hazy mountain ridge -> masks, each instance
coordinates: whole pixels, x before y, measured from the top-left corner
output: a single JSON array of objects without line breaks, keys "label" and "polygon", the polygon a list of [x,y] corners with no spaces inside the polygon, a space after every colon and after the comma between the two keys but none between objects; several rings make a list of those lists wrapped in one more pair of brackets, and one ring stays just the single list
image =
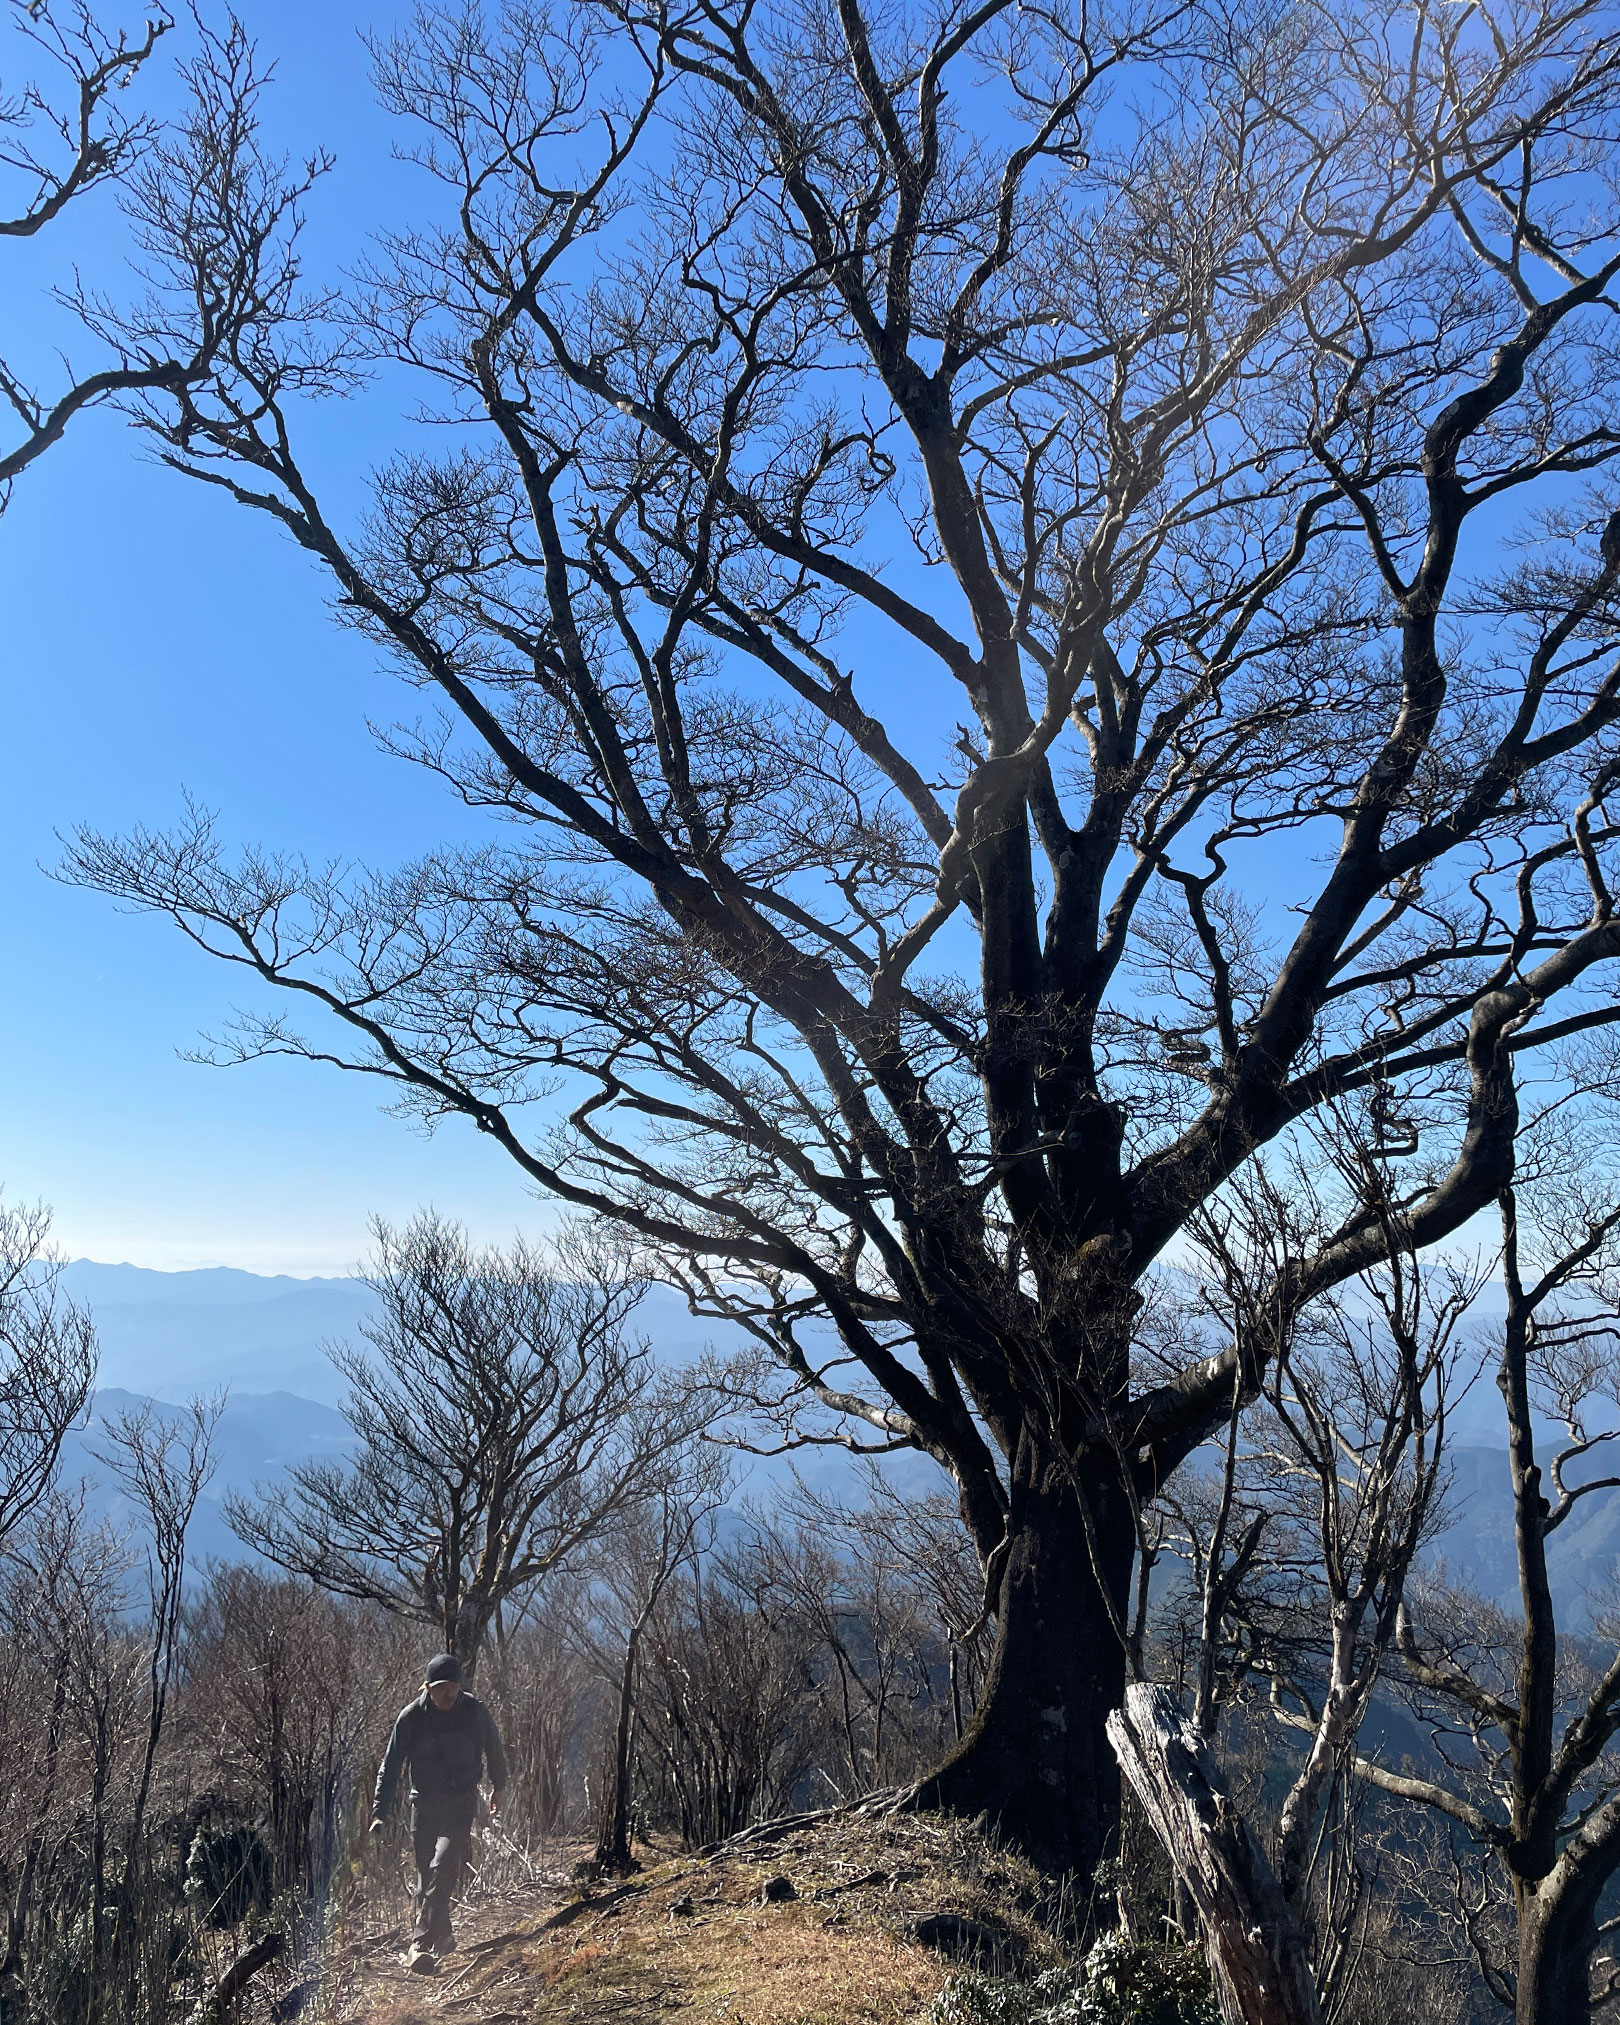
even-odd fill
[{"label": "hazy mountain ridge", "polygon": [[[175,1273],[75,1259],[62,1270],[62,1289],[93,1312],[101,1349],[100,1383],[174,1401],[221,1387],[261,1394],[284,1390],[328,1406],[339,1406],[346,1388],[322,1348],[333,1340],[354,1339],[374,1300],[360,1279],[267,1277],[228,1267]],[[699,1356],[708,1343],[725,1335],[724,1326],[693,1318],[673,1289],[652,1288],[638,1310],[637,1323],[660,1357],[678,1363]]]},{"label": "hazy mountain ridge", "polygon": [[[214,1435],[215,1472],[198,1503],[188,1543],[188,1559],[194,1569],[209,1558],[255,1559],[225,1523],[223,1504],[229,1492],[250,1489],[256,1481],[271,1480],[290,1463],[341,1458],[354,1440],[343,1417],[331,1407],[284,1392],[228,1395]],[[107,1453],[106,1423],[125,1412],[155,1403],[161,1413],[167,1404],[128,1389],[109,1386],[96,1392],[87,1426],[75,1430],[64,1445],[60,1476],[64,1487],[83,1486],[89,1511],[120,1526],[135,1526],[136,1514],[97,1452]]]},{"label": "hazy mountain ridge", "polygon": [[[1513,1615],[1520,1609],[1507,1449],[1468,1445],[1451,1449],[1452,1487],[1447,1500],[1452,1523],[1430,1543],[1427,1556],[1429,1567],[1462,1587],[1476,1590]],[[1597,1491],[1578,1501],[1548,1542],[1549,1581],[1562,1622],[1572,1627],[1620,1599],[1620,1498],[1612,1491]],[[1590,1476],[1611,1474],[1609,1466],[1590,1467]]]},{"label": "hazy mountain ridge", "polygon": [[[98,1415],[146,1397],[175,1404],[194,1392],[228,1391],[217,1439],[218,1470],[198,1517],[194,1556],[245,1552],[223,1522],[221,1500],[292,1463],[340,1454],[351,1438],[339,1411],[344,1385],[321,1349],[325,1342],[355,1335],[373,1300],[359,1279],[268,1277],[228,1267],[176,1273],[78,1260],[64,1268],[63,1288],[93,1310],[103,1353]],[[1501,1445],[1481,1439],[1491,1392],[1481,1386],[1462,1441],[1452,1449],[1453,1484],[1448,1503],[1450,1523],[1429,1548],[1429,1564],[1513,1612],[1518,1605],[1506,1452]],[[1598,1492],[1580,1503],[1550,1543],[1554,1596],[1572,1622],[1615,1592],[1620,1559],[1620,1496]],[[671,1289],[651,1291],[638,1319],[661,1357],[678,1363],[699,1354],[720,1329],[691,1316]],[[849,1480],[850,1462],[839,1452],[817,1448],[796,1459],[801,1472],[823,1489]],[[73,1436],[63,1462],[67,1479],[104,1477],[91,1452],[100,1440],[93,1428]],[[740,1458],[740,1472],[756,1492],[787,1477],[789,1460]],[[943,1488],[944,1478],[923,1458],[902,1458],[897,1476],[915,1489]],[[114,1511],[117,1503],[97,1489],[96,1503]]]},{"label": "hazy mountain ridge", "polygon": [[173,1400],[223,1387],[259,1393],[285,1391],[330,1407],[340,1403],[344,1386],[321,1348],[329,1340],[352,1337],[372,1306],[372,1296],[359,1279],[266,1278],[230,1267],[173,1273],[75,1259],[62,1272],[62,1288],[93,1312],[100,1341],[102,1385]]}]

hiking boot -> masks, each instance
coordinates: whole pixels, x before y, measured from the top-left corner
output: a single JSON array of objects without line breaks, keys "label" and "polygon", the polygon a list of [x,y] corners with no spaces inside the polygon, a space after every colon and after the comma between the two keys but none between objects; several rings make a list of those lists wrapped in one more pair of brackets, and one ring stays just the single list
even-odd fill
[{"label": "hiking boot", "polygon": [[410,1972],[417,1975],[430,1976],[437,1974],[439,1965],[437,1954],[424,1942],[415,1943],[407,1959],[407,1966]]}]

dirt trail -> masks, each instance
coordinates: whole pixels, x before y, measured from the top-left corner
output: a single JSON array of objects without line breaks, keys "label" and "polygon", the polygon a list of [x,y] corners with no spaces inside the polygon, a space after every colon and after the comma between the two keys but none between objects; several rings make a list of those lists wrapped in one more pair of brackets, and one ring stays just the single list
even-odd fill
[{"label": "dirt trail", "polygon": [[1040,1921],[1042,1887],[1035,1873],[958,1825],[918,1818],[881,1821],[845,1817],[702,1857],[673,1853],[624,1883],[572,1884],[566,1862],[500,1892],[475,1890],[456,1920],[459,1950],[432,1980],[411,1976],[404,1967],[405,1924],[357,1933],[334,1962],[314,2017],[334,2025],[633,2025],[666,2025],[683,2015],[710,2025],[922,2025],[956,1961],[976,1958],[991,1967],[1047,1967],[1058,1957]]}]

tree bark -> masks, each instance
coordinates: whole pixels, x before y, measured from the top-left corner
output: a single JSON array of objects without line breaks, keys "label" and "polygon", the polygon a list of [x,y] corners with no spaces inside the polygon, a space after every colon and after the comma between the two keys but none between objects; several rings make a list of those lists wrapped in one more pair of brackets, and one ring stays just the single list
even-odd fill
[{"label": "tree bark", "polygon": [[1117,1842],[1121,1783],[1104,1725],[1124,1690],[1126,1665],[1123,1637],[1135,1543],[1135,1528],[1124,1493],[1112,1474],[1084,1484],[1088,1510],[1083,1516],[1067,1468],[1025,1434],[1015,1458],[1009,1519],[1010,1542],[998,1600],[996,1642],[982,1696],[959,1744],[915,1791],[914,1804],[987,1821],[1034,1860],[1054,1869],[1088,1872]]},{"label": "tree bark", "polygon": [[1196,1908],[1217,1997],[1226,2025],[1321,2025],[1321,2016],[1304,1936],[1265,1854],[1240,1812],[1231,1804],[1215,1766],[1174,1697],[1163,1687],[1134,1682],[1126,1692],[1123,1706],[1108,1722],[1108,1733],[1120,1763]]},{"label": "tree bark", "polygon": [[1596,1912],[1591,1893],[1580,1890],[1558,1890],[1556,1874],[1535,1891],[1522,1886],[1518,1911],[1518,1952],[1514,2015],[1516,2025],[1590,2025],[1592,2014],[1590,1965],[1598,1943]]}]

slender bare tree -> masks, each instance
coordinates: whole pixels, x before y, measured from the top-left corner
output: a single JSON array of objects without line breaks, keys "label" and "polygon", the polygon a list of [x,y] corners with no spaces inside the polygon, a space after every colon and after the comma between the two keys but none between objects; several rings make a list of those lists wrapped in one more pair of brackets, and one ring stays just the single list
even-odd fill
[{"label": "slender bare tree", "polygon": [[[324,1023],[251,1017],[225,1054],[302,1053],[374,1076],[429,1117],[466,1116],[545,1190],[618,1224],[699,1309],[749,1329],[774,1361],[776,1403],[823,1412],[846,1442],[919,1448],[950,1473],[994,1602],[997,1644],[974,1722],[918,1799],[991,1816],[1032,1848],[1085,1867],[1115,1831],[1119,1779],[1102,1727],[1123,1693],[1137,1512],[1261,1376],[1233,1347],[1135,1383],[1130,1340],[1156,1263],[1224,1182],[1325,1103],[1362,1107],[1399,1170],[1404,1226],[1420,1249],[1456,1231],[1512,1177],[1516,1061],[1574,1025],[1610,1022],[1620,567],[1613,296],[1620,42],[1597,0],[1496,0],[1463,12],[1320,0],[1271,14],[1224,1],[1017,5],[580,4],[486,19],[430,10],[376,52],[380,89],[438,189],[438,209],[379,246],[342,316],[258,325],[224,379],[146,405],[167,460],[285,529],[324,570],[341,606],[435,706],[390,741],[502,826],[488,848],[353,880],[284,857],[229,854],[209,822],[78,844],[72,877],[157,912]],[[305,460],[299,395],[345,379],[356,341],[415,381],[457,435],[405,442],[364,525],[345,527]],[[1270,1296],[1285,1311],[1378,1262],[1388,1231],[1356,1201]]]},{"label": "slender bare tree", "polygon": [[61,1262],[48,1245],[50,1214],[42,1207],[0,1203],[0,1556],[10,1538],[50,1489],[65,1438],[87,1413],[97,1366],[96,1337],[90,1316],[62,1294],[59,1283]]},{"label": "slender bare tree", "polygon": [[593,1539],[649,1487],[668,1452],[690,1431],[678,1410],[654,1411],[649,1347],[631,1328],[644,1287],[575,1231],[543,1253],[519,1241],[506,1251],[474,1248],[463,1229],[427,1212],[401,1230],[375,1224],[376,1255],[366,1282],[377,1297],[377,1318],[360,1324],[364,1343],[335,1345],[329,1353],[350,1387],[344,1411],[357,1440],[351,1460],[290,1465],[284,1481],[226,1501],[231,1524],[245,1541],[278,1565],[333,1590],[430,1626],[473,1674],[494,1617]]},{"label": "slender bare tree", "polygon": [[[1390,1228],[1385,1265],[1291,1317],[1265,1357],[1263,1410],[1242,1433],[1234,1410],[1202,1524],[1177,1500],[1170,1533],[1199,1575],[1200,1664],[1191,1720],[1165,1688],[1133,1683],[1108,1733],[1197,1914],[1228,2025],[1316,2025],[1340,2011],[1361,1964],[1355,1940],[1369,1909],[1366,1882],[1351,1846],[1353,1818],[1341,1804],[1372,1697],[1396,1639],[1404,1593],[1420,1547],[1433,1529],[1444,1484],[1447,1401],[1472,1375],[1462,1327],[1485,1277],[1446,1266],[1422,1272],[1398,1228]],[[1314,1249],[1313,1219],[1299,1217],[1297,1192],[1276,1187],[1261,1164],[1236,1205],[1216,1204],[1199,1219],[1205,1299],[1224,1335],[1244,1342],[1276,1320],[1255,1310],[1254,1294],[1285,1274],[1289,1248]],[[1261,1688],[1285,1734],[1271,1770],[1287,1773],[1273,1835],[1242,1817],[1210,1760],[1223,1676],[1230,1696],[1240,1687]],[[1376,1163],[1367,1163],[1377,1208],[1395,1221]]]},{"label": "slender bare tree", "polygon": [[[188,1539],[198,1503],[216,1471],[214,1437],[225,1402],[223,1395],[194,1398],[183,1412],[168,1411],[148,1399],[102,1423],[96,1458],[107,1469],[133,1508],[146,1561],[150,1629],[146,1647],[146,1737],[127,1828],[126,1869],[133,1869],[144,1828],[158,1750],[166,1720],[180,1651]],[[125,1912],[114,1931],[113,1946],[127,1938],[122,1929]]]},{"label": "slender bare tree", "polygon": [[631,1851],[631,1818],[635,1760],[635,1719],[642,1645],[665,1591],[687,1565],[711,1547],[714,1520],[731,1486],[728,1462],[722,1451],[693,1440],[664,1454],[658,1480],[649,1483],[599,1542],[588,1616],[579,1631],[597,1667],[614,1689],[611,1733],[600,1802],[594,1865],[605,1874],[625,1874],[639,1867]]},{"label": "slender bare tree", "polygon": [[[1609,1149],[1574,1137],[1535,1162],[1542,1171],[1501,1192],[1503,1318],[1496,1378],[1504,1403],[1520,1608],[1517,1620],[1460,1591],[1433,1582],[1408,1598],[1397,1624],[1406,1689],[1437,1740],[1432,1761],[1400,1770],[1363,1758],[1356,1769],[1382,1789],[1435,1810],[1487,1857],[1508,1912],[1505,1950],[1498,1951],[1487,1919],[1472,1922],[1483,1978],[1520,2025],[1583,2025],[1620,1991],[1619,1925],[1603,1901],[1620,1867],[1620,1634],[1612,1571],[1591,1570],[1585,1586],[1596,1615],[1556,1605],[1548,1553],[1570,1517],[1620,1484],[1611,1460],[1620,1337],[1620,1216]],[[1605,1050],[1603,1081],[1614,1074]]]}]

